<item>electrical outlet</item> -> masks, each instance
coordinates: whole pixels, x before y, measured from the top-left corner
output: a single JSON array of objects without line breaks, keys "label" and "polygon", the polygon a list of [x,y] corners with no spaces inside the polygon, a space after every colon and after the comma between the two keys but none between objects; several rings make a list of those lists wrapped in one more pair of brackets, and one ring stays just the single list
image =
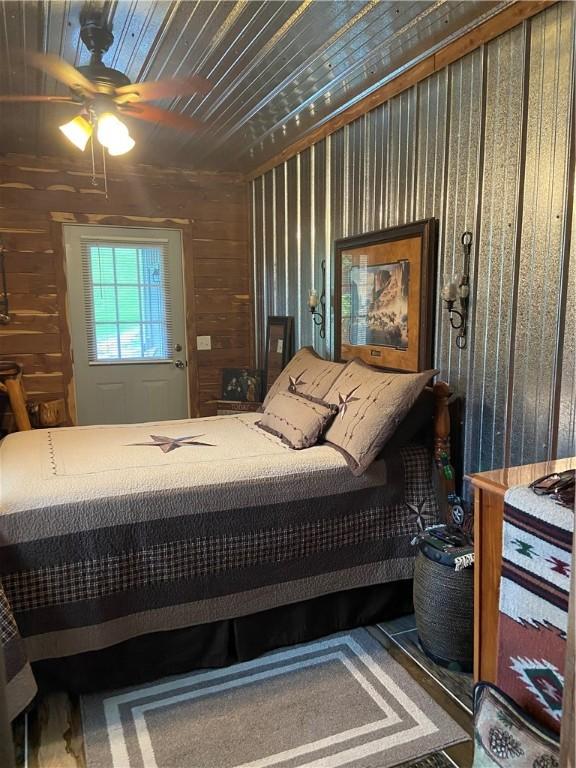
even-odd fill
[{"label": "electrical outlet", "polygon": [[206,350],[211,350],[211,336],[197,336],[197,351]]}]

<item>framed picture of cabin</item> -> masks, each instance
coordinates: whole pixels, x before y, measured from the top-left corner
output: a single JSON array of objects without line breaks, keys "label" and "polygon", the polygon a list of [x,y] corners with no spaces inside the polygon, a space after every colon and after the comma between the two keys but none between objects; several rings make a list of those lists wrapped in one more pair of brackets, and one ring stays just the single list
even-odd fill
[{"label": "framed picture of cabin", "polygon": [[335,349],[337,358],[345,361],[356,357],[371,365],[398,371],[416,372],[432,368],[432,339],[435,265],[436,261],[437,223],[435,219],[428,219],[393,228],[345,238],[335,241]]},{"label": "framed picture of cabin", "polygon": [[294,322],[292,316],[268,316],[267,321],[265,356],[265,385],[264,394],[266,394],[273,383],[294,354]]}]

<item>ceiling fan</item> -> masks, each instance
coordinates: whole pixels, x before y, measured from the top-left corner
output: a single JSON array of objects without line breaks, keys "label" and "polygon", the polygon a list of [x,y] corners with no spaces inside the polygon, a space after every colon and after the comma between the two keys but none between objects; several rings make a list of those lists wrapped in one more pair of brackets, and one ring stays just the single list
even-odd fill
[{"label": "ceiling fan", "polygon": [[211,87],[208,81],[197,75],[182,78],[132,83],[125,74],[104,64],[102,58],[113,42],[112,23],[106,19],[104,11],[87,2],[80,14],[80,37],[91,54],[90,64],[76,68],[58,56],[33,52],[20,52],[27,63],[67,85],[71,90],[70,96],[22,95],[0,95],[0,102],[29,102],[70,103],[81,107],[80,114],[59,128],[74,145],[83,151],[95,131],[99,142],[112,155],[121,155],[131,150],[135,144],[119,114],[191,132],[199,132],[205,125],[199,120],[149,104],[148,102],[171,97],[207,93]]}]

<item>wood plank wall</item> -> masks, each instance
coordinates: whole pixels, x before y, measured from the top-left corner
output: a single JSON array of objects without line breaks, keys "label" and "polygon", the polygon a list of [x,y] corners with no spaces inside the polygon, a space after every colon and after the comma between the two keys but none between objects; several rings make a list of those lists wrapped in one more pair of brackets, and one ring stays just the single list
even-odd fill
[{"label": "wood plank wall", "polygon": [[[253,365],[252,301],[248,236],[249,226],[247,184],[240,175],[138,166],[116,165],[109,169],[109,199],[105,198],[101,179],[95,188],[85,159],[75,163],[63,159],[7,155],[0,158],[0,236],[4,243],[11,323],[0,327],[0,359],[22,362],[26,389],[31,401],[66,398],[72,424],[75,414],[72,364],[67,319],[62,224],[70,223],[181,228],[183,235],[191,415],[208,415],[214,412],[208,401],[220,396],[221,368]],[[196,335],[212,336],[212,351],[196,351]]]}]

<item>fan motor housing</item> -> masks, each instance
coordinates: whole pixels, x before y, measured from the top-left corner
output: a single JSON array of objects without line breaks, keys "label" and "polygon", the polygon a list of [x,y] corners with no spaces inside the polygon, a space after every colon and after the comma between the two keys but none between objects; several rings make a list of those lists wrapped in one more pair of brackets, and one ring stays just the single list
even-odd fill
[{"label": "fan motor housing", "polygon": [[104,91],[131,84],[130,79],[123,73],[118,70],[107,67],[104,64],[100,63],[86,66],[77,67],[77,70],[98,86],[103,86]]}]

